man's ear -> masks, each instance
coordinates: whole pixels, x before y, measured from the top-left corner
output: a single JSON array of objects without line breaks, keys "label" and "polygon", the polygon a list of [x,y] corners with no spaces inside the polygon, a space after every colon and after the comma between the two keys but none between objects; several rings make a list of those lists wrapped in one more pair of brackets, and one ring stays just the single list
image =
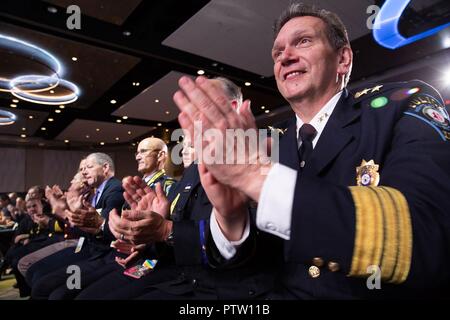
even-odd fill
[{"label": "man's ear", "polygon": [[338,64],[337,73],[341,76],[348,74],[351,70],[353,58],[353,53],[350,47],[346,46],[345,46],[340,49],[339,50],[339,57]]},{"label": "man's ear", "polygon": [[108,163],[104,163],[103,166],[103,172],[105,173],[109,171],[110,169],[110,167]]},{"label": "man's ear", "polygon": [[237,111],[238,106],[238,102],[236,100],[232,100],[231,102],[231,106],[233,110]]}]

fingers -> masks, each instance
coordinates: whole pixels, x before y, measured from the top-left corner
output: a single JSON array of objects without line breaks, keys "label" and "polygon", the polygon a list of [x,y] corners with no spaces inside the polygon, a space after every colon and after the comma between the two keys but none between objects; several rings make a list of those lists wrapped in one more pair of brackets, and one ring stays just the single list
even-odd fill
[{"label": "fingers", "polygon": [[130,194],[126,191],[124,191],[123,194],[125,201],[129,204],[132,209],[135,209],[137,205],[137,203]]},{"label": "fingers", "polygon": [[225,92],[222,86],[217,84],[217,81],[211,81],[204,77],[201,76],[196,78],[195,84],[197,85],[202,93],[207,96],[207,99],[199,95],[188,95],[189,99],[198,107],[200,112],[204,114],[215,126],[222,130],[228,128],[236,128],[240,127],[240,121],[237,113],[232,107],[230,98]]},{"label": "fingers", "polygon": [[125,268],[128,264],[129,264],[135,259],[136,259],[139,253],[140,252],[133,252],[126,258],[125,259],[118,257],[115,258],[116,262],[120,265]]},{"label": "fingers", "polygon": [[133,178],[133,182],[135,186],[136,189],[140,189],[144,191],[146,193],[148,193],[152,191],[153,190],[149,187],[147,185],[143,180],[142,178],[138,176],[134,176]]},{"label": "fingers", "polygon": [[156,197],[160,200],[165,200],[167,199],[162,187],[161,183],[157,183],[155,187],[155,191]]},{"label": "fingers", "polygon": [[[178,83],[181,90],[177,91],[173,96],[173,100],[180,110],[186,114],[192,122],[201,120],[201,116],[203,112],[200,111],[198,107],[195,103],[192,98],[196,95],[199,95],[204,98],[203,103],[207,103],[207,97],[195,84],[189,77],[181,77]],[[211,124],[207,118],[205,117],[203,125],[209,127]],[[216,117],[223,117],[219,114],[216,114]]]},{"label": "fingers", "polygon": [[123,253],[128,254],[132,253],[132,250],[134,246],[131,243],[123,241],[119,239],[111,243],[112,248],[113,247],[119,252]]},{"label": "fingers", "polygon": [[191,136],[189,137],[194,137],[194,125],[193,123],[187,114],[183,112],[180,112],[178,116],[178,121],[181,127],[185,132],[185,134]]},{"label": "fingers", "polygon": [[241,106],[239,107],[237,111],[244,125],[245,130],[246,129],[256,129],[256,121],[253,114],[252,113],[250,105],[251,105],[251,101],[249,100],[245,100]]},{"label": "fingers", "polygon": [[142,244],[138,245],[132,246],[134,247],[130,250],[133,252],[137,251],[140,252],[144,251],[146,247],[146,244]]},{"label": "fingers", "polygon": [[198,168],[201,181],[201,184],[204,186],[209,186],[213,185],[217,183],[217,181],[211,173],[209,172],[204,164],[198,164]]},{"label": "fingers", "polygon": [[130,235],[131,226],[130,222],[124,219],[121,219],[116,209],[111,210],[111,211],[109,215],[109,219],[108,224],[110,229],[112,233],[116,239],[121,239],[123,235],[129,237],[130,237],[131,233]]},{"label": "fingers", "polygon": [[149,214],[145,212],[147,211],[137,210],[124,210],[122,213],[122,220],[135,221],[137,221],[145,219],[149,217]]}]

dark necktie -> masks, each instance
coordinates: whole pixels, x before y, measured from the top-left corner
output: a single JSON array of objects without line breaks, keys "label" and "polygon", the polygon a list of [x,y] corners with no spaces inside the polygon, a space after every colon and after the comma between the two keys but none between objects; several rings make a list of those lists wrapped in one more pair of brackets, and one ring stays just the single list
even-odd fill
[{"label": "dark necktie", "polygon": [[298,138],[298,142],[302,144],[301,145],[298,150],[300,163],[300,167],[303,168],[305,165],[313,150],[313,147],[312,142],[317,133],[317,132],[313,126],[307,123],[303,124],[299,131]]}]

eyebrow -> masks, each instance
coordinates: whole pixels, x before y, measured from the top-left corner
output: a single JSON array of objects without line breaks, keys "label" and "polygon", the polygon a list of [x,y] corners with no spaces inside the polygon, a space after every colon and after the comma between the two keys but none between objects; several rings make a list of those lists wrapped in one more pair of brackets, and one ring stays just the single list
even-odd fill
[{"label": "eyebrow", "polygon": [[[313,30],[301,29],[303,30],[298,30],[289,35],[289,39],[296,38],[306,35],[311,36],[316,36],[316,34],[314,34],[314,30]],[[279,50],[281,46],[279,43],[275,42],[273,48],[272,47],[272,52]]]}]

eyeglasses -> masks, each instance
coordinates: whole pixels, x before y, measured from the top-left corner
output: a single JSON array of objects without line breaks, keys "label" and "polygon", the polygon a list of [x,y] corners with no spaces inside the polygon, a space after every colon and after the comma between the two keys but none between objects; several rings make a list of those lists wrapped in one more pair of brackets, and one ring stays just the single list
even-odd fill
[{"label": "eyeglasses", "polygon": [[137,157],[139,155],[143,155],[148,152],[152,153],[153,152],[158,152],[162,150],[159,149],[140,149],[142,150],[137,150],[137,152],[135,152],[135,157]]}]

